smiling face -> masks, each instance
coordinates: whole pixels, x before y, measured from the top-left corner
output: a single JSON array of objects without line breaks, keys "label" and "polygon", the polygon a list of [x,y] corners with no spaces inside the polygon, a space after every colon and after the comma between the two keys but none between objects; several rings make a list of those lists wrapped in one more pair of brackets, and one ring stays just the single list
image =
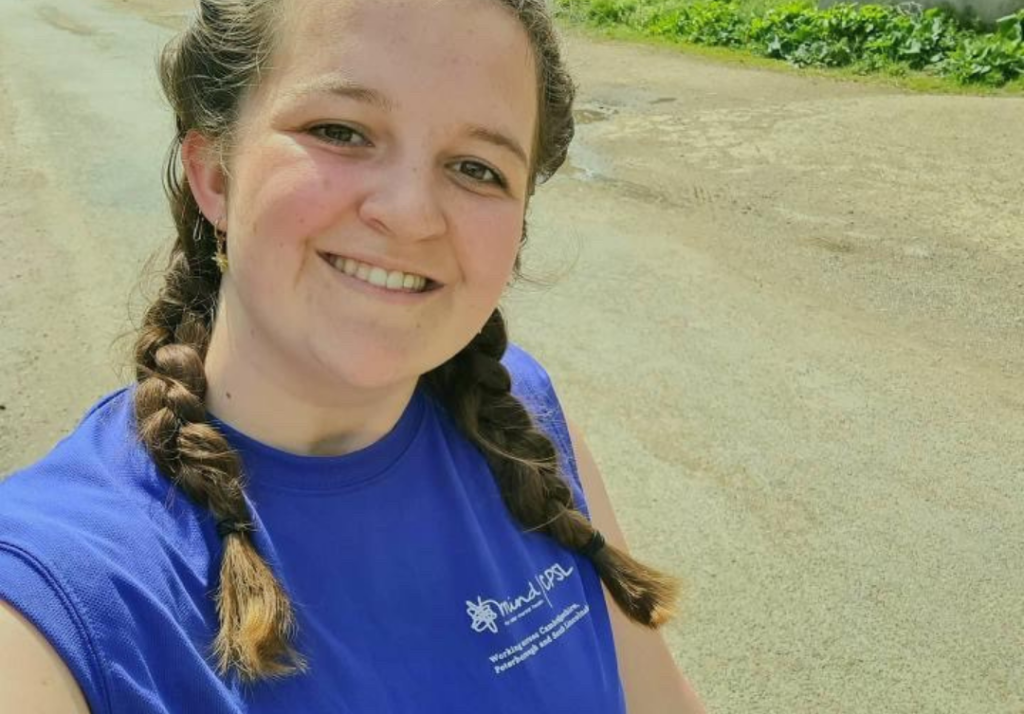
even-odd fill
[{"label": "smiling face", "polygon": [[199,197],[209,219],[225,212],[230,268],[223,281],[220,310],[226,312],[235,349],[259,364],[258,372],[276,374],[307,389],[330,391],[331,381],[373,390],[412,380],[454,356],[482,328],[510,278],[522,234],[537,114],[537,79],[530,43],[518,20],[501,4],[485,0],[305,0],[288,4],[280,29],[280,44],[262,83],[242,108],[239,130],[228,161],[227,209]]}]

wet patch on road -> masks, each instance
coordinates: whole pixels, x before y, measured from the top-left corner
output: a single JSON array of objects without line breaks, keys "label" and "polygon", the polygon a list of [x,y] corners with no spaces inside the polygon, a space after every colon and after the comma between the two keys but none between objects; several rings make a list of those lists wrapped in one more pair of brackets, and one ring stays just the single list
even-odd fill
[{"label": "wet patch on road", "polygon": [[841,237],[829,236],[822,236],[813,236],[810,240],[811,244],[832,253],[839,254],[851,254],[857,251],[857,247],[850,242]]},{"label": "wet patch on road", "polygon": [[93,36],[100,33],[94,28],[84,24],[57,8],[52,6],[42,6],[37,11],[40,18],[49,25],[57,29],[79,36]]},{"label": "wet patch on road", "polygon": [[132,13],[140,17],[150,24],[177,31],[183,29],[189,16],[194,12],[195,8],[193,0],[105,0],[107,4],[115,9]]},{"label": "wet patch on road", "polygon": [[578,125],[585,125],[607,120],[616,114],[617,110],[607,106],[590,104],[576,107],[573,112],[575,123]]}]

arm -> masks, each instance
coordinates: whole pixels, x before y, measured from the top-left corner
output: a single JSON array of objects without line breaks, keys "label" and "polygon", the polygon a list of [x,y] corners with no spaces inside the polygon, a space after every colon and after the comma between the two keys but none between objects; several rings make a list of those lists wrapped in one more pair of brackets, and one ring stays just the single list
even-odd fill
[{"label": "arm", "polygon": [[[706,714],[704,707],[675,664],[664,637],[659,631],[647,629],[628,620],[605,591],[628,710],[630,714]],[[623,550],[627,549],[625,539],[616,519],[598,467],[578,428],[567,420],[581,482],[584,490],[593,524],[609,542]]]},{"label": "arm", "polygon": [[0,712],[24,712],[28,714],[89,714],[87,703],[76,681],[61,658],[45,638],[21,613],[5,602],[0,601]]}]

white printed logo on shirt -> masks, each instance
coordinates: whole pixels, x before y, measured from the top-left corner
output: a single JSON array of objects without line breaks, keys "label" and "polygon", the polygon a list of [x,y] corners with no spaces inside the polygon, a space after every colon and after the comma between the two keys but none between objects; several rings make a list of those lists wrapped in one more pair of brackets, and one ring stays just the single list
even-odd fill
[{"label": "white printed logo on shirt", "polygon": [[[466,600],[466,610],[472,630],[479,633],[487,632],[498,634],[500,624],[508,626],[545,606],[554,609],[550,594],[574,573],[574,567],[566,568],[557,563],[527,581],[521,593],[502,599],[477,597],[476,601]],[[574,603],[564,608],[554,617],[521,640],[489,656],[495,674],[499,674],[522,663],[559,638],[570,628],[589,613],[589,605]]]},{"label": "white printed logo on shirt", "polygon": [[478,596],[477,601],[466,601],[467,613],[471,619],[471,628],[478,633],[486,630],[496,634],[498,630],[497,620],[501,617],[505,625],[509,625],[546,603],[549,607],[553,607],[548,594],[560,583],[568,578],[575,570],[571,567],[566,570],[561,564],[556,563],[530,580],[523,594],[501,600],[488,599]]}]

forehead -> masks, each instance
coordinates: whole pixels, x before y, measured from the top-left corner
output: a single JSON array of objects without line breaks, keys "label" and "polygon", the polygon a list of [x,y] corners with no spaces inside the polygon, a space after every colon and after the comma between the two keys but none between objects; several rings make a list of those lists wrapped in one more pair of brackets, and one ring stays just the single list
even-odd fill
[{"label": "forehead", "polygon": [[527,34],[513,12],[498,0],[285,0],[279,28],[278,46],[266,85],[271,97],[294,96],[301,88],[329,84],[329,79],[339,77],[382,92],[396,111],[434,109],[450,113],[470,113],[475,116],[460,119],[480,121],[502,117],[510,130],[518,123],[532,127],[537,107],[537,80],[534,56]]}]

